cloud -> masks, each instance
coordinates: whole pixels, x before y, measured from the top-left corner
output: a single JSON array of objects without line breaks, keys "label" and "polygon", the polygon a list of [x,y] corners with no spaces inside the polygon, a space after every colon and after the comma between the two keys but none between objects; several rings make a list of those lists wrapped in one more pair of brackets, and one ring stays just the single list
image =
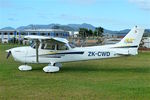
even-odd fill
[{"label": "cloud", "polygon": [[129,2],[135,4],[141,8],[141,9],[150,11],[150,0],[129,0]]},{"label": "cloud", "polygon": [[8,18],[9,21],[16,21],[16,19],[14,18]]}]

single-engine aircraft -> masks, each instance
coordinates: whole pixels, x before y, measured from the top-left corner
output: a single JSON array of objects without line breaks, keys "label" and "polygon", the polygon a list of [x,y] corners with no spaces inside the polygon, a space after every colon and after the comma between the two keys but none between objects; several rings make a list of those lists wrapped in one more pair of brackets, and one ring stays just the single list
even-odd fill
[{"label": "single-engine aircraft", "polygon": [[44,72],[56,72],[60,70],[60,67],[63,65],[60,63],[65,62],[80,61],[87,60],[98,59],[111,58],[124,56],[129,55],[134,55],[138,54],[138,48],[144,32],[144,29],[136,26],[132,29],[131,29],[129,33],[119,42],[115,44],[107,45],[96,46],[84,47],[75,47],[71,44],[69,42],[67,39],[55,37],[43,36],[28,35],[24,37],[28,39],[33,41],[31,46],[18,47],[7,50],[5,51],[8,52],[7,59],[12,53],[13,58],[17,61],[24,63],[26,63],[25,64],[18,67],[19,70],[24,71],[32,70],[32,67],[26,64],[31,63],[47,63],[48,65],[43,68]]}]

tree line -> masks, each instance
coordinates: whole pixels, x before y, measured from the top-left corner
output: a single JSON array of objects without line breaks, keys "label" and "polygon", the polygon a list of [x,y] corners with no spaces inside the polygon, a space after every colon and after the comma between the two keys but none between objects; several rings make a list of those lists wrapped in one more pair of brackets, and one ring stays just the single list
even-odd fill
[{"label": "tree line", "polygon": [[101,27],[97,27],[97,29],[96,27],[94,31],[90,29],[89,30],[85,28],[81,28],[79,29],[79,33],[80,37],[84,38],[94,36],[98,37],[102,37],[103,35],[104,29]]}]

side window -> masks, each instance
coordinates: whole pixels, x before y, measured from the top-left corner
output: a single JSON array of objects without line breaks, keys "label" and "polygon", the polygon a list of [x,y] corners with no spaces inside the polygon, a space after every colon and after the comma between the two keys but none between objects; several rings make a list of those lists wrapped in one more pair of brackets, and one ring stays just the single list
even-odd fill
[{"label": "side window", "polygon": [[57,50],[68,50],[68,47],[64,44],[59,44],[57,48]]},{"label": "side window", "polygon": [[52,50],[68,50],[69,49],[67,45],[58,43],[42,43],[41,48],[41,49]]},{"label": "side window", "polygon": [[44,49],[45,48],[45,44],[42,44],[41,49]]},{"label": "side window", "polygon": [[43,46],[42,44],[43,49],[51,50],[55,50],[55,45],[53,44],[47,43],[47,44]]}]

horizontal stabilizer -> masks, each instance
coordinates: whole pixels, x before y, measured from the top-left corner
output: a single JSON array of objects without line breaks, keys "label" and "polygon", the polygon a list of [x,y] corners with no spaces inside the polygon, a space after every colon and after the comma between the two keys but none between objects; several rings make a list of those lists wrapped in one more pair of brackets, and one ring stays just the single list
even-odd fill
[{"label": "horizontal stabilizer", "polygon": [[138,54],[138,50],[137,52],[138,48],[128,48],[126,49],[122,49],[117,51],[116,54],[121,55],[134,55]]}]

